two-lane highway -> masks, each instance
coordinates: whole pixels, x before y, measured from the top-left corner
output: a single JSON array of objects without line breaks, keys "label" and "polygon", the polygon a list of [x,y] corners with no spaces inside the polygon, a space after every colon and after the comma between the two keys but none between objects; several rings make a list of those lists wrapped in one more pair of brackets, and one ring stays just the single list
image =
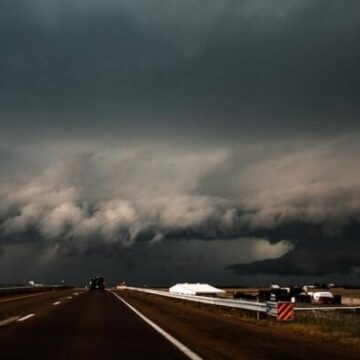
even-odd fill
[{"label": "two-lane highway", "polygon": [[36,359],[144,359],[148,358],[165,359],[189,359],[186,355],[176,348],[173,344],[136,314],[113,294],[109,292],[83,292],[80,296],[74,296],[63,293],[52,296],[36,297],[28,299],[26,304],[19,305],[8,303],[0,304],[0,313],[3,318],[22,315],[27,312],[35,315],[22,321],[15,321],[5,326],[0,327],[0,340],[1,358],[6,359],[22,359],[30,357]]}]

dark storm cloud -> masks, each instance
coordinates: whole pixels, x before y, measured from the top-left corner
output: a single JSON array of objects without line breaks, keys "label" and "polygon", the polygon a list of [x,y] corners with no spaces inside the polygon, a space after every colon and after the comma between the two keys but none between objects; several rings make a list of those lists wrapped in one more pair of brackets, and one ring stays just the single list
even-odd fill
[{"label": "dark storm cloud", "polygon": [[[211,160],[204,162],[204,155],[177,157],[155,153],[114,154],[110,157],[91,153],[74,155],[54,161],[37,173],[28,175],[19,180],[7,181],[1,190],[0,227],[3,246],[36,242],[53,253],[64,256],[99,254],[105,256],[123,257],[135,246],[153,246],[175,240],[188,242],[190,251],[194,241],[224,241],[224,247],[228,247],[228,240],[237,243],[242,252],[249,254],[245,261],[255,263],[235,265],[231,267],[236,273],[305,275],[309,274],[322,275],[331,273],[352,274],[360,264],[360,259],[357,252],[360,211],[360,197],[358,159],[349,157],[349,152],[357,151],[359,145],[351,138],[320,145],[308,144],[308,150],[292,148],[269,156],[269,147],[265,147],[251,158],[253,151],[245,148],[237,152],[208,154]],[[339,172],[338,162],[342,164],[342,172]],[[352,145],[344,149],[344,143]],[[228,173],[232,176],[225,180]]]},{"label": "dark storm cloud", "polygon": [[66,133],[70,130],[88,132],[101,127],[104,134],[126,128],[151,128],[155,133],[159,127],[171,129],[183,125],[210,133],[221,126],[231,130],[256,131],[259,125],[273,132],[298,129],[307,130],[323,126],[331,130],[341,120],[343,128],[356,124],[359,113],[357,102],[359,95],[358,89],[360,52],[358,45],[360,11],[358,1],[349,1],[344,4],[334,1],[219,1],[193,2],[141,1],[69,2],[32,0],[28,1],[2,2],[0,75],[1,81],[1,107],[3,116],[12,120],[2,126],[4,130],[29,131],[29,120],[41,130],[57,129]]},{"label": "dark storm cloud", "polygon": [[[228,264],[235,274],[355,274],[360,263],[357,253],[360,206],[358,145],[359,121],[360,5],[358,1],[242,0],[173,1],[157,0],[122,1],[108,0],[2,0],[0,7],[0,248],[4,257],[15,258],[17,250],[26,253],[27,246],[54,262],[58,255],[83,259],[84,255],[123,258],[140,265],[149,248],[159,245],[158,260],[179,247],[190,251],[200,243],[215,257],[211,241],[223,252],[237,248],[239,259],[231,257]],[[198,272],[193,257],[189,272]]]},{"label": "dark storm cloud", "polygon": [[308,223],[294,223],[284,228],[274,231],[266,232],[268,237],[272,237],[278,239],[285,234],[292,239],[296,244],[295,248],[279,259],[268,259],[245,264],[238,264],[228,267],[237,274],[271,274],[287,276],[298,276],[311,275],[322,276],[332,274],[348,275],[352,273],[359,275],[360,267],[359,240],[360,223],[358,219],[357,221],[342,228],[340,233],[336,234],[329,234],[320,226],[315,226]]}]

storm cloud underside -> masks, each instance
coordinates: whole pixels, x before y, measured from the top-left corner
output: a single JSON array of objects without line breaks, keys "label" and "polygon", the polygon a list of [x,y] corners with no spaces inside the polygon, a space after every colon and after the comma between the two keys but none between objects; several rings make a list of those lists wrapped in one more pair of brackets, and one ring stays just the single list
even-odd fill
[{"label": "storm cloud underside", "polygon": [[[254,275],[340,277],[345,281],[358,276],[360,265],[358,251],[360,211],[359,122],[359,50],[360,5],[355,0],[341,4],[336,1],[111,1],[3,0],[0,6],[0,256],[3,270],[16,258],[28,253],[39,258],[40,267],[63,258],[88,259],[87,272],[102,257],[112,264],[107,276],[117,278],[116,261],[132,264],[122,270],[127,274],[136,271],[138,281],[146,281],[151,263],[156,264],[157,273],[166,264],[168,275],[161,273],[164,281],[176,281],[176,268],[189,255],[187,277],[195,279],[201,265],[191,254],[194,248],[201,249],[209,268],[218,257],[217,282],[227,282]],[[53,275],[67,271],[61,261],[53,268]],[[176,255],[181,254],[172,267],[166,259]]]}]

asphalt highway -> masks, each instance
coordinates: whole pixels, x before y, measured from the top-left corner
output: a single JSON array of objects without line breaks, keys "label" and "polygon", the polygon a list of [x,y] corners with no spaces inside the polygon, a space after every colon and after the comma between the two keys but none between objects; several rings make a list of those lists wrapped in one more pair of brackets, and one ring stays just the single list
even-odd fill
[{"label": "asphalt highway", "polygon": [[162,335],[148,324],[112,293],[108,292],[82,292],[73,290],[44,294],[24,299],[0,302],[0,355],[1,359],[117,359],[185,359],[189,358]]},{"label": "asphalt highway", "polygon": [[75,359],[171,359],[211,360],[228,359],[312,359],[359,359],[357,352],[340,345],[320,342],[308,336],[303,336],[250,324],[209,309],[164,298],[131,291],[91,292],[80,290],[63,290],[40,294],[0,299],[0,360],[25,359]]}]

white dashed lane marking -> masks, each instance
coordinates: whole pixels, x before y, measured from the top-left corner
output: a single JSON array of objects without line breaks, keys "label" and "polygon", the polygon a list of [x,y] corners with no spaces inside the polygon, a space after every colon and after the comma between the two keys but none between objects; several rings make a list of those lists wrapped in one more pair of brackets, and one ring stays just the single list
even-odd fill
[{"label": "white dashed lane marking", "polygon": [[6,319],[0,321],[0,327],[5,326],[13,322],[18,320],[21,317],[17,316],[12,316],[14,317],[10,317]]},{"label": "white dashed lane marking", "polygon": [[18,319],[18,320],[16,321],[21,322],[33,317],[34,316],[36,315],[33,313],[31,314],[29,314],[25,316]]},{"label": "white dashed lane marking", "polygon": [[[6,326],[7,325],[11,323],[16,321],[21,322],[25,321],[35,316],[35,314],[33,313],[27,315],[22,317],[18,316],[13,316],[0,321],[0,327]],[[61,301],[57,301],[52,304],[55,306],[61,304]],[[72,296],[68,296],[67,299],[72,299]],[[73,295],[79,295],[76,291]]]}]

